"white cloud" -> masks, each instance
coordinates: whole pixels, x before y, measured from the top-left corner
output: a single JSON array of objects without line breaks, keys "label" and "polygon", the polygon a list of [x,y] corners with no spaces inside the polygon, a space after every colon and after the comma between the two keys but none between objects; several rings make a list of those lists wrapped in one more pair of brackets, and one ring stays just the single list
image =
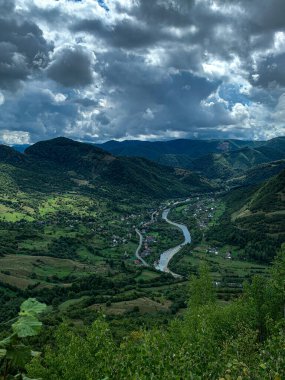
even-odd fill
[{"label": "white cloud", "polygon": [[285,128],[285,91],[279,98],[273,114],[273,118],[275,121],[280,123],[283,124],[283,128]]},{"label": "white cloud", "polygon": [[2,92],[0,92],[0,106],[4,104],[5,100],[5,98]]},{"label": "white cloud", "polygon": [[240,123],[249,118],[249,113],[248,106],[244,105],[240,103],[236,103],[233,107],[231,112],[232,116],[236,122]]},{"label": "white cloud", "polygon": [[0,139],[3,143],[8,145],[21,144],[29,144],[30,142],[30,137],[28,132],[19,131],[15,131],[3,130],[4,131],[0,131]]},{"label": "white cloud", "polygon": [[[154,1],[134,0],[105,0],[108,12],[94,0],[74,1],[16,0],[16,11],[13,17],[27,20],[30,29],[35,28],[34,23],[41,29],[36,31],[41,41],[41,30],[45,39],[52,43],[42,55],[36,55],[32,61],[36,71],[17,73],[18,92],[0,92],[0,128],[8,140],[7,125],[15,139],[19,138],[21,132],[33,141],[65,134],[71,137],[106,140],[113,138],[121,139],[132,136],[138,138],[215,137],[228,135],[243,138],[278,135],[284,132],[284,89],[281,52],[285,52],[284,20],[279,16],[283,7],[280,1],[263,2],[263,9],[257,0],[232,2],[225,2],[221,0],[197,0],[192,2],[185,0]],[[222,85],[226,88],[236,87],[236,92],[219,96],[219,89]],[[74,51],[79,48],[82,58],[81,71]],[[268,10],[273,16],[268,18]],[[18,50],[16,56],[22,56]],[[47,80],[47,75],[54,80]],[[1,35],[5,36],[5,28]]]},{"label": "white cloud", "polygon": [[55,101],[59,103],[64,102],[67,98],[64,94],[60,93],[58,93],[54,95],[54,97]]},{"label": "white cloud", "polygon": [[146,120],[153,120],[155,116],[154,115],[153,111],[149,108],[147,108],[143,114],[142,118],[143,117]]}]

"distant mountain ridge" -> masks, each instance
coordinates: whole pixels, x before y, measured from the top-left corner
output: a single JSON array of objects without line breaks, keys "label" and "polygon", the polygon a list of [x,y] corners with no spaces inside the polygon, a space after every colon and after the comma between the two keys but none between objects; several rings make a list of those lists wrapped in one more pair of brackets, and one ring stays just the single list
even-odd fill
[{"label": "distant mountain ridge", "polygon": [[[116,177],[117,172],[127,171],[124,166],[143,165],[143,159],[150,160],[157,164],[175,168],[185,169],[192,172],[191,177],[194,181],[193,174],[220,182],[232,180],[232,184],[259,183],[282,170],[285,158],[285,137],[279,137],[266,141],[220,140],[189,140],[185,139],[153,142],[133,140],[119,141],[110,141],[103,144],[80,143],[66,138],[58,138],[37,143],[25,149],[25,154],[33,156],[38,159],[43,160],[45,155],[49,162],[56,160],[57,164],[64,166],[65,156],[69,157],[66,162],[70,168],[73,162],[75,169],[80,165],[86,169],[89,164],[89,170],[93,169],[94,173],[99,170],[99,165],[95,171],[93,155],[100,155],[105,157],[103,161],[97,159],[97,164],[108,167],[106,160],[114,161],[109,167],[114,169],[112,176]],[[65,150],[58,153],[54,150],[56,145],[58,150],[61,144],[65,144]],[[81,148],[76,154],[75,144]],[[74,148],[72,153],[70,149],[72,144]],[[52,147],[48,141],[54,142]],[[19,151],[23,149],[16,146]],[[271,162],[277,163],[270,166]],[[120,162],[121,168],[117,169]],[[112,158],[116,156],[118,161]],[[108,171],[104,172],[108,177]],[[66,141],[73,141],[71,144]]]},{"label": "distant mountain ridge", "polygon": [[238,173],[232,178],[228,180],[228,184],[237,185],[252,185],[260,183],[276,175],[285,169],[285,159],[281,160],[273,161],[255,166],[252,168],[244,172]]},{"label": "distant mountain ridge", "polygon": [[[278,137],[267,141],[220,140],[177,140],[152,142],[132,141],[110,141],[106,143],[97,145],[118,156],[140,156],[145,157],[159,163],[172,167],[184,168],[193,171],[210,179],[219,180],[227,180],[238,177],[241,173],[245,173],[258,166],[268,163],[285,159],[285,137]],[[269,178],[265,176],[264,179]]]},{"label": "distant mountain ridge", "polygon": [[177,156],[183,156],[185,160],[193,159],[212,153],[220,153],[238,149],[245,147],[256,147],[262,145],[264,142],[256,141],[251,141],[235,140],[231,139],[227,140],[202,140],[178,139],[177,140],[161,141],[154,141],[154,142],[134,140],[127,140],[120,142],[112,140],[102,144],[97,144],[95,145],[102,148],[117,156],[138,156],[154,160],[162,164],[171,164],[171,158],[175,161],[176,158],[181,166],[182,162]]},{"label": "distant mountain ridge", "polygon": [[11,176],[11,181],[19,186],[34,187],[40,190],[44,187],[61,189],[63,187],[70,189],[80,186],[93,191],[107,191],[114,197],[121,194],[138,194],[156,197],[187,196],[192,191],[210,191],[214,189],[209,181],[196,174],[186,171],[182,173],[174,169],[156,163],[143,158],[135,158],[117,157],[93,145],[75,141],[63,137],[39,142],[27,148],[23,154],[10,147],[0,145],[0,163],[5,171],[5,181],[7,181],[7,176]]},{"label": "distant mountain ridge", "polygon": [[247,147],[223,153],[214,153],[195,159],[188,165],[188,169],[193,170],[196,172],[201,173],[208,178],[215,178],[228,179],[234,177],[238,174],[248,171],[259,165],[285,159],[285,137],[280,137],[271,140],[257,147]]}]

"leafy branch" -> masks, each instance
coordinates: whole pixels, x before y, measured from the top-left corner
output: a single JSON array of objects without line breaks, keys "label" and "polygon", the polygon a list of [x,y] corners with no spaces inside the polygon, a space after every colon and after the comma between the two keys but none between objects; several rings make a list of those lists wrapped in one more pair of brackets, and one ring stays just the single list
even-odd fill
[{"label": "leafy branch", "polygon": [[30,298],[22,303],[18,316],[10,321],[15,321],[12,325],[12,334],[0,342],[0,380],[7,380],[11,379],[24,380],[37,380],[35,379],[29,379],[23,372],[26,365],[31,359],[33,357],[39,355],[39,353],[32,351],[29,346],[24,344],[24,339],[30,337],[38,335],[42,326],[42,322],[38,318],[39,314],[45,311],[46,305],[37,301],[35,298]]}]

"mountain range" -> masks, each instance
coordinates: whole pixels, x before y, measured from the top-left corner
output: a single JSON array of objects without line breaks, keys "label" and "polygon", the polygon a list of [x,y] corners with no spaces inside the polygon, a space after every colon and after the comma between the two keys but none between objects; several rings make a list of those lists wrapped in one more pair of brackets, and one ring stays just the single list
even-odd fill
[{"label": "mountain range", "polygon": [[186,170],[179,170],[161,165],[143,158],[116,157],[96,146],[71,140],[62,137],[40,142],[30,146],[22,153],[4,145],[0,146],[0,162],[2,166],[1,175],[8,177],[21,188],[32,187],[42,191],[46,188],[47,190],[80,187],[90,191],[100,191],[111,192],[113,196],[121,194],[129,194],[133,193],[160,198],[172,196],[181,196],[188,195],[190,191],[210,191],[214,189],[209,181],[198,175]]},{"label": "mountain range", "polygon": [[[220,179],[224,180],[236,177],[259,165],[281,160],[285,160],[285,137],[279,137],[266,141],[219,140],[176,140],[161,142],[123,141],[124,142],[110,141],[98,146],[118,156],[138,156],[147,158],[164,165],[183,168],[196,172],[210,179]],[[285,162],[280,162],[281,170]],[[263,179],[269,178],[265,176]]]},{"label": "mountain range", "polygon": [[[83,171],[88,168],[93,174],[115,182],[127,183],[136,172],[144,176],[144,170],[151,172],[150,168],[160,171],[159,177],[171,174],[180,177],[180,182],[193,184],[204,189],[209,188],[211,179],[220,184],[226,181],[231,185],[258,183],[280,172],[285,166],[285,137],[278,137],[267,141],[219,140],[188,140],[184,139],[167,141],[150,142],[146,141],[128,140],[120,142],[116,141],[111,141],[101,144],[95,144],[93,151],[90,144],[74,142],[72,152],[70,143],[68,148],[62,152],[60,148],[73,140],[59,138],[38,143],[31,146],[25,145],[15,145],[13,148],[26,156],[32,157],[38,161],[53,161],[62,167],[66,158],[65,167],[70,170],[73,166],[80,166]],[[176,169],[175,171],[167,170],[164,166]],[[187,170],[182,171],[176,168]],[[76,149],[74,144],[78,144]]]},{"label": "mountain range", "polygon": [[166,141],[153,141],[155,142],[132,140],[127,140],[120,142],[112,140],[102,144],[98,144],[96,145],[118,156],[138,156],[150,159],[158,162],[162,164],[171,164],[170,166],[176,166],[175,158],[181,167],[184,158],[186,160],[198,158],[207,154],[214,153],[220,153],[239,149],[245,147],[256,147],[262,145],[264,142],[254,141],[232,140],[201,140],[179,139]]}]

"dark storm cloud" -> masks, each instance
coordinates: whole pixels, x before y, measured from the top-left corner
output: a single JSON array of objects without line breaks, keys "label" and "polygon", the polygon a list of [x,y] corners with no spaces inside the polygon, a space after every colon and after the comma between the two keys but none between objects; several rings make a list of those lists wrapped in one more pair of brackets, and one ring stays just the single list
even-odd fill
[{"label": "dark storm cloud", "polygon": [[93,82],[93,77],[92,58],[91,53],[79,46],[74,46],[76,47],[65,48],[55,53],[55,54],[51,63],[47,69],[47,74],[50,78],[67,87],[83,87],[89,85]]},{"label": "dark storm cloud", "polygon": [[94,107],[98,106],[98,101],[92,100],[94,99],[85,98],[81,98],[79,99],[75,99],[74,102],[76,104],[78,104],[82,106],[83,107],[89,108],[90,107]]},{"label": "dark storm cloud", "polygon": [[110,124],[110,120],[107,116],[106,114],[102,113],[100,114],[96,117],[96,121],[100,123],[101,125],[105,126],[109,124]]},{"label": "dark storm cloud", "polygon": [[10,43],[6,42],[0,42],[0,49],[1,53],[0,58],[0,87],[3,89],[14,89],[18,87],[19,81],[24,80],[28,75],[30,71],[28,68],[27,62],[24,56],[17,52],[14,45]]},{"label": "dark storm cloud", "polygon": [[52,48],[51,44],[47,43],[43,36],[42,30],[34,23],[30,21],[22,19],[15,11],[13,2],[9,3],[8,1],[0,0],[1,15],[0,22],[0,43],[1,47],[0,54],[0,88],[4,89],[13,90],[17,88],[22,80],[24,80],[35,70],[44,67],[47,61],[49,52]]},{"label": "dark storm cloud", "polygon": [[13,0],[0,0],[0,7],[2,16],[10,14],[14,10],[15,6],[15,1]]},{"label": "dark storm cloud", "polygon": [[202,70],[203,56],[203,52],[200,47],[196,46],[190,48],[182,44],[176,44],[173,46],[169,46],[167,50],[166,48],[165,59],[164,61],[166,66],[176,68],[174,69],[185,71],[190,70],[199,74]]},{"label": "dark storm cloud", "polygon": [[[106,87],[112,89],[110,96],[114,109],[109,111],[111,122],[109,126],[101,130],[107,138],[114,137],[118,138],[139,135],[162,135],[166,130],[187,132],[191,127],[193,133],[204,127],[209,127],[213,119],[208,111],[202,108],[200,104],[202,100],[208,97],[212,92],[216,91],[220,83],[219,81],[211,81],[184,71],[166,75],[165,70],[154,67],[147,67],[141,58],[121,51],[106,54],[98,55],[98,61],[102,63],[95,68],[104,79]],[[225,109],[212,109],[215,120],[220,110],[219,121],[230,123]],[[113,121],[120,117],[120,128],[114,129]]]},{"label": "dark storm cloud", "polygon": [[26,16],[32,16],[33,20],[36,20],[36,22],[42,22],[47,23],[55,28],[59,25],[63,25],[63,24],[67,25],[71,22],[70,17],[58,8],[57,7],[47,8],[42,8],[38,6],[34,3],[31,3],[29,11],[25,12]]},{"label": "dark storm cloud", "polygon": [[83,20],[75,24],[72,28],[73,31],[78,32],[87,32],[92,34],[96,37],[101,38],[111,46],[124,48],[128,49],[145,47],[153,44],[157,41],[166,38],[167,34],[156,28],[155,27],[151,28],[146,24],[126,19],[121,20],[114,25],[107,25],[100,20],[94,19],[96,20]]},{"label": "dark storm cloud", "polygon": [[252,83],[258,86],[266,87],[285,86],[285,53],[274,56],[270,55],[261,60],[256,70],[256,80],[254,80],[254,73],[252,73],[251,78]]},{"label": "dark storm cloud", "polygon": [[[221,9],[212,9],[213,2],[209,1],[182,0],[176,1],[162,1],[156,0],[150,1],[140,0],[131,9],[117,4],[117,8],[123,15],[127,12],[130,17],[124,17],[112,23],[97,18],[77,20],[71,27],[72,32],[84,32],[93,35],[95,39],[101,39],[110,47],[116,47],[130,50],[162,46],[169,52],[168,62],[177,61],[177,68],[185,67],[185,59],[187,55],[190,63],[194,60],[196,68],[200,66],[197,61],[203,62],[203,53],[213,54],[225,60],[231,60],[233,54],[237,54],[248,64],[251,60],[251,52],[268,48],[272,43],[277,26],[282,29],[284,25],[284,19],[280,18],[280,22],[272,23],[267,20],[262,29],[262,24],[267,15],[274,20],[278,18],[270,14],[270,4],[264,2],[262,11],[258,2],[254,0],[245,4],[247,0],[234,2],[221,2]],[[276,4],[276,8],[282,13],[283,6],[279,0],[273,0]],[[180,50],[181,54],[176,53]]]},{"label": "dark storm cloud", "polygon": [[[154,45],[159,42],[173,42],[177,39],[169,30],[169,26],[178,27],[189,27],[192,23],[190,15],[190,11],[194,2],[193,0],[182,1],[178,4],[172,1],[140,1],[130,12],[132,18],[128,17],[117,20],[114,24],[107,23],[100,19],[83,19],[74,23],[71,27],[72,32],[84,32],[92,34],[96,38],[100,38],[106,42],[110,46],[128,49],[146,48]],[[117,9],[122,12],[125,12],[125,7],[117,4]]]},{"label": "dark storm cloud", "polygon": [[[213,39],[218,41],[217,37],[222,37],[222,40],[225,44],[220,45],[221,48],[226,47],[240,55],[244,59],[250,60],[252,53],[257,50],[263,51],[271,46],[273,41],[275,32],[285,30],[285,4],[284,0],[230,0],[226,2],[222,0],[216,0],[217,5],[229,11],[225,14],[220,14],[220,21],[213,26],[212,23],[204,23],[208,26],[204,29],[210,40]],[[206,10],[205,3],[201,2],[197,8],[204,8],[201,14],[203,19],[207,15],[214,13]],[[217,36],[216,30],[223,26],[227,26],[225,35]],[[210,29],[215,32],[213,34],[209,33]],[[228,44],[225,42],[228,38]]]},{"label": "dark storm cloud", "polygon": [[7,124],[10,131],[18,131],[29,132],[33,141],[46,138],[48,137],[60,135],[63,129],[69,126],[77,117],[77,107],[70,102],[58,102],[51,91],[29,85],[27,87],[19,91],[16,98],[11,96],[6,99],[5,106],[2,110],[0,121],[0,131],[7,129]]},{"label": "dark storm cloud", "polygon": [[[4,93],[0,97],[0,129],[8,125],[15,131],[22,130],[30,133],[33,139],[53,137],[58,134],[81,138],[97,138],[101,140],[140,136],[148,138],[195,137],[266,137],[282,129],[281,120],[285,82],[284,62],[285,58],[285,0],[279,0],[113,0],[97,1],[56,1],[46,2],[23,0],[10,1],[0,0],[0,89]],[[13,100],[6,95],[5,89],[17,89],[20,83],[24,83],[19,96]],[[25,97],[29,100],[29,92],[36,106],[28,106]],[[55,52],[52,52],[52,43],[47,43],[46,38],[54,40]],[[40,91],[39,86],[45,87],[48,91]],[[31,85],[37,80],[36,89]]]},{"label": "dark storm cloud", "polygon": [[285,25],[284,21],[285,7],[285,2],[282,0],[238,0],[233,3],[238,3],[243,7],[245,16],[251,28],[255,32],[262,32],[270,30],[277,30],[284,29]]},{"label": "dark storm cloud", "polygon": [[[189,0],[171,1],[167,0],[161,1],[150,1],[140,0],[134,8],[132,14],[139,19],[146,21],[150,26],[153,22],[168,26],[187,27],[191,26],[191,13],[195,0]],[[123,6],[121,9],[124,10]]]}]

